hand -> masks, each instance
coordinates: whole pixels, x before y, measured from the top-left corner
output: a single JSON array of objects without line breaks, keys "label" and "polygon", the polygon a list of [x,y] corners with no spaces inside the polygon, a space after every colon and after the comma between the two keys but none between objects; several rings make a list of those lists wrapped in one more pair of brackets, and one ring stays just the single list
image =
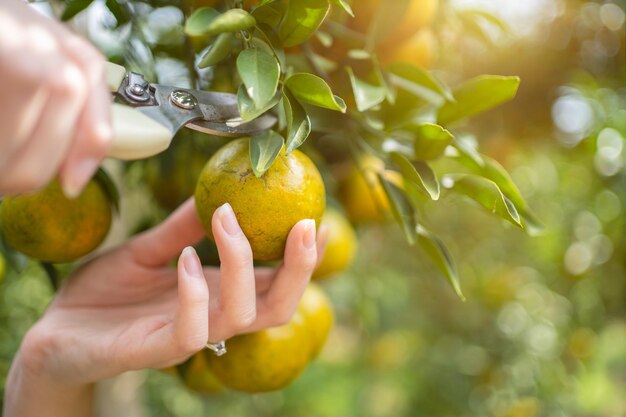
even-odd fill
[{"label": "hand", "polygon": [[[326,232],[322,231],[316,246],[316,232],[313,220],[304,220],[295,225],[288,238],[283,265],[277,268],[253,268],[252,251],[229,205],[221,206],[213,216],[212,228],[221,260],[221,268],[202,268],[194,250],[187,246],[200,240],[205,233],[196,214],[193,200],[189,200],[161,225],[134,238],[124,245],[93,260],[77,271],[62,288],[42,318],[26,335],[10,374],[7,391],[7,410],[11,408],[20,395],[17,381],[20,374],[32,375],[39,381],[51,381],[60,386],[79,387],[133,369],[167,367],[181,362],[204,347],[208,341],[215,342],[237,334],[255,331],[287,322],[295,312],[316,263],[318,251],[322,250]],[[181,252],[177,272],[167,264]]]},{"label": "hand", "polygon": [[44,186],[58,173],[65,193],[70,197],[76,196],[92,176],[107,152],[112,140],[112,129],[110,119],[110,96],[105,83],[104,58],[95,48],[60,24],[43,16],[21,0],[2,0],[0,11],[0,115],[0,195],[4,194],[33,191]]}]

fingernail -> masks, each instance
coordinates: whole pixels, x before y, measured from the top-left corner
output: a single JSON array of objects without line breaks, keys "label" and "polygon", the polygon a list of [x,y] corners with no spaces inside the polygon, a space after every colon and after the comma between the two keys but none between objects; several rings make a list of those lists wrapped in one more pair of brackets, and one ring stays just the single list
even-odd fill
[{"label": "fingernail", "polygon": [[92,177],[99,165],[99,161],[94,159],[84,159],[69,167],[68,171],[64,174],[63,190],[66,197],[72,199],[77,197]]},{"label": "fingernail", "polygon": [[197,256],[194,247],[186,247],[183,251],[183,266],[187,274],[191,276],[199,277],[203,277],[202,267]]},{"label": "fingernail", "polygon": [[225,203],[225,204],[218,208],[218,213],[221,224],[223,228],[229,235],[233,236],[237,236],[242,233],[242,231],[237,221],[236,217],[232,208],[229,203]]},{"label": "fingernail", "polygon": [[311,249],[315,245],[316,235],[316,228],[315,221],[311,219],[303,220],[304,225],[303,240],[303,244],[307,249]]}]

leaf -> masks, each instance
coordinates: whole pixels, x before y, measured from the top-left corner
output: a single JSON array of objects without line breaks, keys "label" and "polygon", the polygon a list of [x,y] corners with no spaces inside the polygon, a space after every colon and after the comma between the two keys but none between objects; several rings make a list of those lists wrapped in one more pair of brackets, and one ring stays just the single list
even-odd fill
[{"label": "leaf", "polygon": [[280,74],[280,66],[275,56],[259,48],[250,48],[242,51],[239,55],[236,61],[238,72],[246,88],[247,94],[253,100],[255,107],[259,108],[271,100],[276,95]]},{"label": "leaf", "polygon": [[455,101],[452,93],[446,85],[440,82],[435,78],[426,70],[418,66],[400,62],[389,65],[388,70],[391,74],[390,78],[395,85],[424,99],[435,104],[442,104],[442,98],[448,101]]},{"label": "leaf", "polygon": [[416,159],[426,161],[435,159],[441,156],[444,152],[448,145],[452,144],[454,137],[450,132],[441,126],[430,123],[421,123],[421,124],[410,126],[407,129],[414,133],[414,154]]},{"label": "leaf", "polygon": [[202,7],[195,10],[190,17],[186,20],[184,30],[185,34],[191,37],[197,37],[202,36],[206,34],[206,29],[212,21],[216,19],[220,14],[217,10],[209,7]]},{"label": "leaf", "polygon": [[241,117],[244,122],[250,121],[256,118],[272,108],[279,102],[282,95],[282,93],[278,93],[269,101],[261,107],[256,107],[253,101],[249,96],[244,85],[240,85],[237,96],[238,100],[238,109]]},{"label": "leaf", "polygon": [[72,18],[76,15],[84,10],[91,5],[94,0],[73,0],[68,3],[63,12],[61,16],[61,20],[66,21]]},{"label": "leaf", "polygon": [[339,97],[334,95],[326,82],[321,78],[315,75],[307,73],[296,73],[287,78],[285,84],[296,98],[302,102],[329,109],[339,111],[345,114],[346,108],[346,103]]},{"label": "leaf", "polygon": [[503,193],[510,199],[517,209],[525,229],[527,233],[533,236],[541,234],[545,228],[535,214],[531,211],[517,186],[505,168],[497,161],[485,155],[481,155],[481,159],[483,163],[482,167],[472,160],[468,160],[467,156],[463,155],[460,162],[463,162],[468,166],[476,173],[495,182]]},{"label": "leaf", "polygon": [[466,158],[478,167],[483,167],[485,164],[480,153],[476,149],[472,142],[465,137],[461,136],[462,137],[455,138],[453,145],[455,149],[459,152],[462,158]]},{"label": "leaf", "polygon": [[372,108],[383,102],[386,97],[386,92],[384,87],[369,84],[355,76],[351,67],[345,67],[350,79],[357,108],[361,113]]},{"label": "leaf", "polygon": [[278,27],[283,17],[286,10],[286,3],[279,1],[276,2],[268,3],[260,5],[252,11],[252,15],[257,22],[265,24],[272,28]]},{"label": "leaf", "polygon": [[344,11],[354,18],[355,16],[349,3],[345,0],[334,0],[332,1],[344,10]]},{"label": "leaf", "polygon": [[519,77],[509,76],[481,75],[465,82],[455,89],[453,93],[456,100],[455,102],[447,102],[440,108],[438,116],[438,122],[443,125],[451,124],[471,116],[481,113],[510,100],[514,97],[517,91],[520,81]]},{"label": "leaf", "polygon": [[227,57],[231,53],[233,40],[235,37],[233,33],[223,33],[218,35],[214,42],[207,48],[198,65],[199,68],[204,68],[216,65]]},{"label": "leaf", "polygon": [[389,201],[392,213],[396,221],[401,227],[409,244],[413,245],[415,243],[416,235],[416,223],[415,212],[409,200],[405,195],[403,190],[385,178],[385,177],[381,172],[377,173],[378,178]]},{"label": "leaf", "polygon": [[117,22],[117,27],[130,21],[132,17],[131,12],[125,3],[121,3],[117,0],[106,0],[105,5],[114,16]]},{"label": "leaf", "polygon": [[285,90],[283,100],[288,110],[286,110],[287,122],[286,154],[288,154],[302,145],[309,135],[312,128],[310,119],[302,106],[288,90]]},{"label": "leaf", "polygon": [[442,271],[455,292],[463,302],[466,300],[462,292],[455,262],[444,243],[430,232],[421,226],[417,226],[417,235],[418,241],[422,248],[440,270]]},{"label": "leaf", "polygon": [[283,147],[284,143],[283,136],[272,130],[268,130],[253,136],[250,140],[250,159],[254,175],[258,178],[262,176],[271,166]]},{"label": "leaf", "polygon": [[215,35],[227,32],[235,32],[248,29],[255,26],[256,22],[254,18],[247,12],[241,9],[231,9],[221,14],[214,9],[208,7],[204,7],[196,10],[187,20],[184,30],[187,35],[192,37],[208,35]]},{"label": "leaf", "polygon": [[284,47],[291,47],[301,44],[314,34],[326,17],[330,9],[330,5],[329,0],[308,0],[304,1],[290,1],[287,7],[286,13],[278,32],[280,38]]},{"label": "leaf", "polygon": [[424,161],[411,161],[401,153],[395,151],[390,153],[391,158],[398,166],[405,180],[413,183],[419,188],[428,194],[432,200],[438,200],[440,193],[440,186],[434,171]]},{"label": "leaf", "polygon": [[467,196],[475,201],[488,210],[513,224],[518,227],[523,228],[520,216],[514,204],[502,192],[496,183],[488,179],[476,175],[466,174],[453,174],[445,178],[452,181],[450,188],[456,192]]},{"label": "leaf", "polygon": [[107,172],[104,169],[100,168],[95,172],[94,178],[101,186],[104,190],[113,208],[115,213],[119,215],[120,211],[120,196],[119,191],[117,187]]}]

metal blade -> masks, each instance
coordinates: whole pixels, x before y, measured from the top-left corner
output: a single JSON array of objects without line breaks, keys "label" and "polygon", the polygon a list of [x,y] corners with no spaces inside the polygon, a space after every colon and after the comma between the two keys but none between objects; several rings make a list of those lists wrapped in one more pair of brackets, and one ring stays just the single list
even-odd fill
[{"label": "metal blade", "polygon": [[186,124],[186,127],[198,131],[218,136],[231,137],[238,137],[251,135],[272,128],[278,119],[272,114],[265,114],[249,122],[243,122],[239,117],[220,122],[212,122],[200,119],[192,121]]}]

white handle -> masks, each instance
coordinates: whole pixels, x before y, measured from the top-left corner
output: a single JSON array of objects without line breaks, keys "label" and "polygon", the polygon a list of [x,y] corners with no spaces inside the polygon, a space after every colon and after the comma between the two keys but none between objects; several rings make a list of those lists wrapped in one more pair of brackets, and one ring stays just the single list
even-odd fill
[{"label": "white handle", "polygon": [[112,93],[117,91],[125,76],[126,72],[125,68],[119,65],[109,62],[105,62],[105,72],[107,85]]},{"label": "white handle", "polygon": [[[108,156],[118,159],[126,160],[143,159],[157,154],[167,149],[171,142],[173,135],[167,128],[134,108],[113,102],[112,107],[112,120],[114,133],[113,144]],[[113,92],[117,91],[126,73],[124,67],[108,62],[106,62],[106,79],[109,89]]]},{"label": "white handle", "polygon": [[167,128],[134,108],[113,102],[112,112],[112,116],[114,135],[113,144],[108,156],[118,159],[126,160],[143,159],[157,154],[167,149],[171,142],[173,135]]}]

